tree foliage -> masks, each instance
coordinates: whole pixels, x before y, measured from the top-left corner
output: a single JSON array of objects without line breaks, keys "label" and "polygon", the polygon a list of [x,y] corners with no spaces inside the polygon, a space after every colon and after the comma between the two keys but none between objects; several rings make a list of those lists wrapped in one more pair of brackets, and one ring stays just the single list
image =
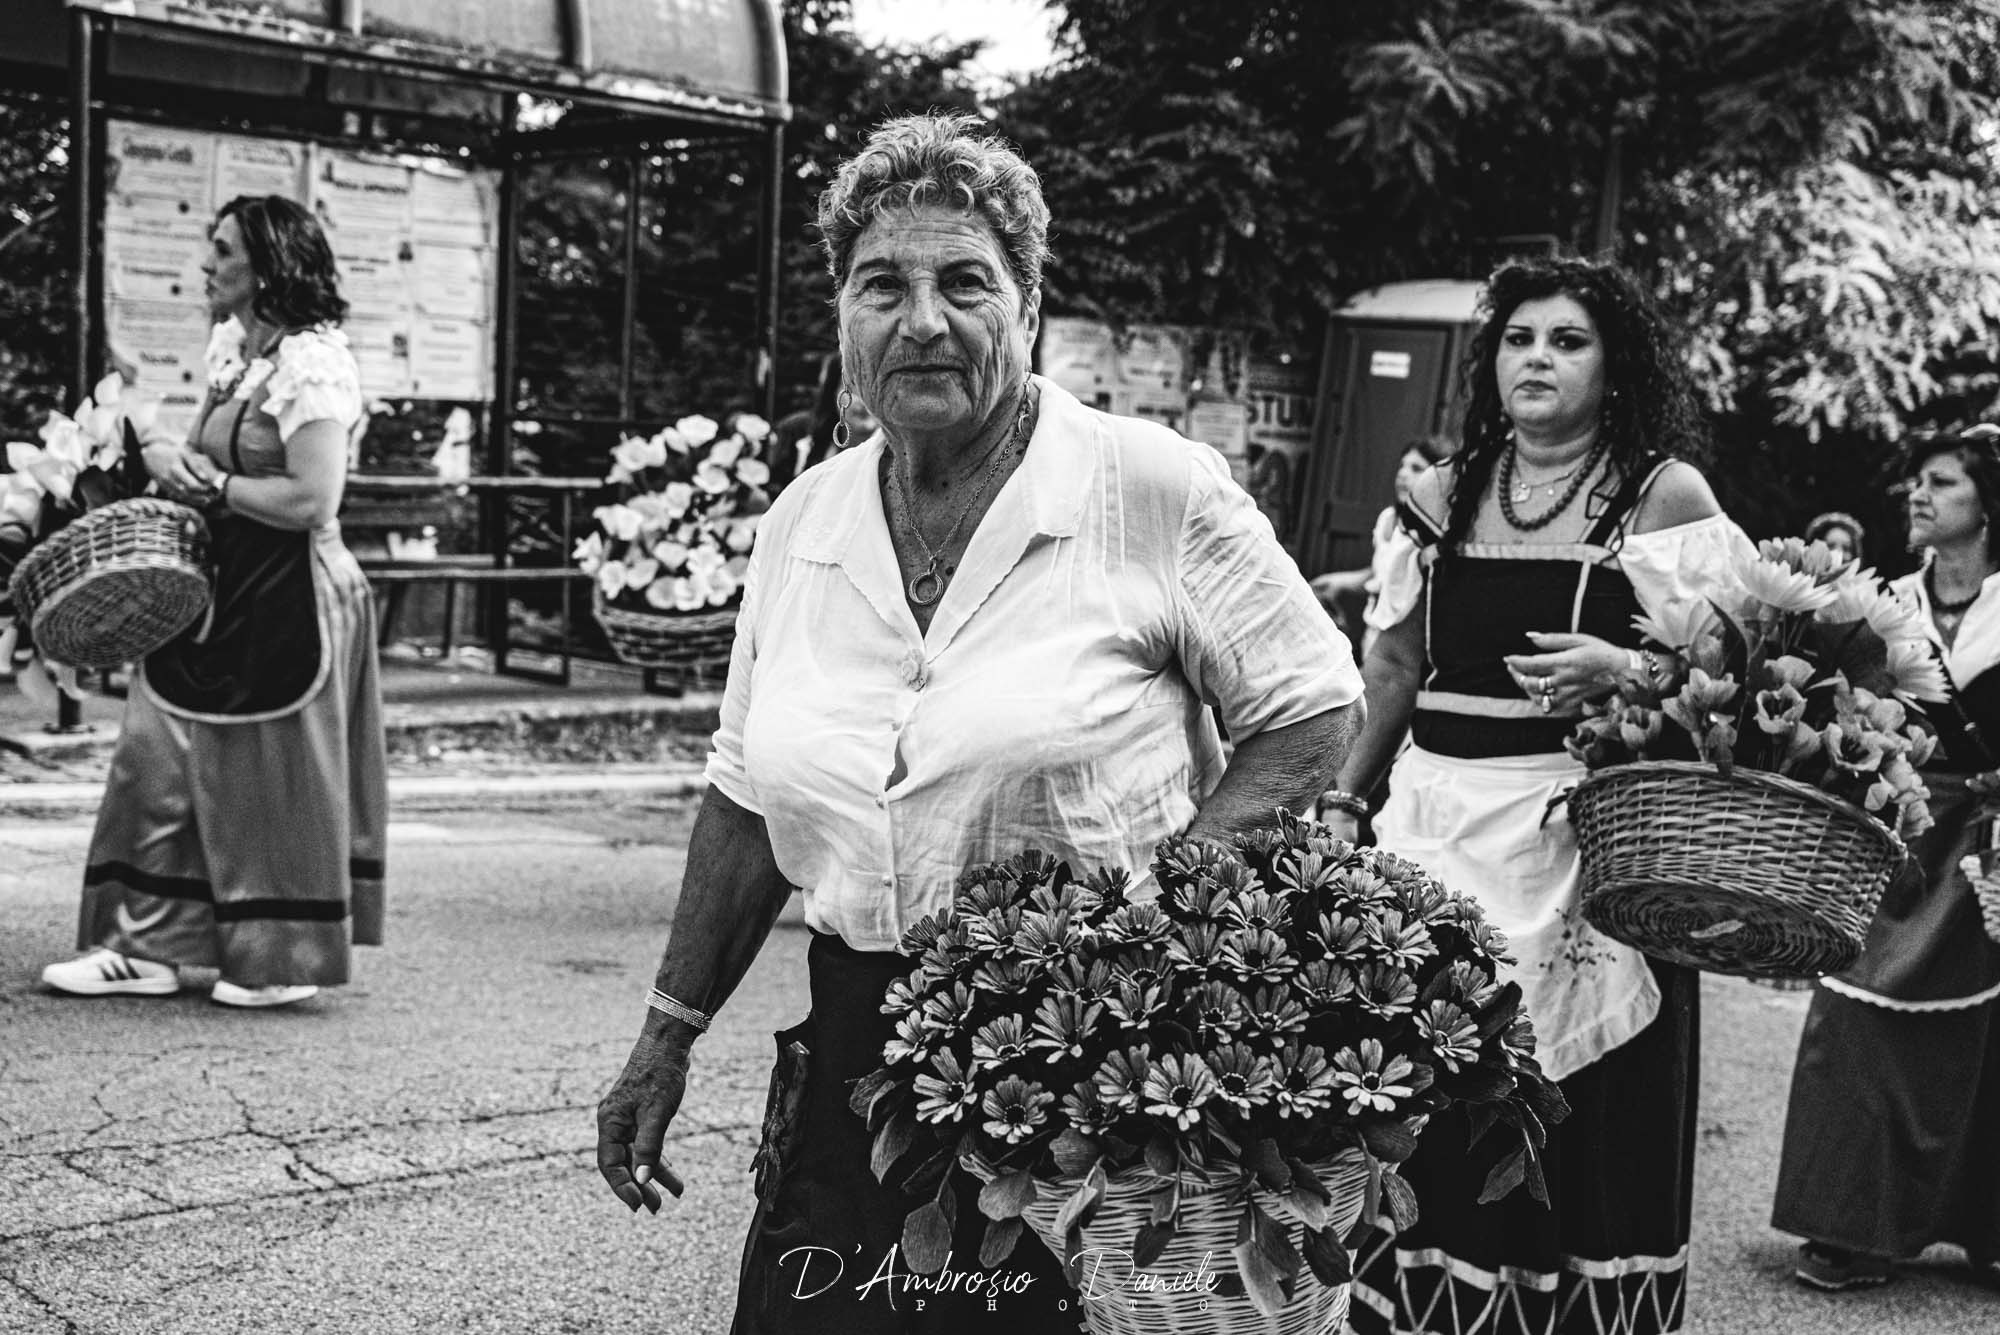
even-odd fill
[{"label": "tree foliage", "polygon": [[42,102],[0,100],[0,439],[33,439],[49,408],[66,407],[70,396],[69,346],[71,269],[66,246],[67,135],[60,112]]},{"label": "tree foliage", "polygon": [[1808,450],[1842,454],[1845,436],[1891,441],[1915,421],[1991,410],[1995,386],[1986,352],[2000,305],[1994,127],[2000,124],[2000,0],[1049,0],[1062,13],[1063,62],[1001,104],[1002,118],[1050,178],[1058,240],[1050,293],[1061,305],[1125,318],[1241,325],[1308,347],[1323,314],[1354,290],[1400,277],[1479,276],[1524,233],[1588,254],[1607,236],[1624,261],[1651,279],[1681,322],[1742,471],[1797,469]]}]

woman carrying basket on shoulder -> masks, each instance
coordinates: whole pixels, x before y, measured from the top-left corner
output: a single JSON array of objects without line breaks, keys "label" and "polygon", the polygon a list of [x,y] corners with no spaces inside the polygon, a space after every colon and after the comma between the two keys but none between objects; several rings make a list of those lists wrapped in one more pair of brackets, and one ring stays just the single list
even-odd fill
[{"label": "woman carrying basket on shoulder", "polygon": [[1548,804],[1585,773],[1564,747],[1583,706],[1642,674],[1663,682],[1675,665],[1642,651],[1634,617],[1701,590],[1705,575],[1748,541],[1721,512],[1700,471],[1674,456],[1699,446],[1702,425],[1661,321],[1634,281],[1610,265],[1564,260],[1508,265],[1494,275],[1467,367],[1469,399],[1462,451],[1417,479],[1403,517],[1415,541],[1385,581],[1382,604],[1409,610],[1379,638],[1365,665],[1369,721],[1323,806],[1340,822],[1357,815],[1409,726],[1412,744],[1394,761],[1388,801],[1374,821],[1380,843],[1475,897],[1507,938],[1546,1073],[1559,1081],[1573,1113],[1550,1131],[1541,1164],[1549,1205],[1521,1191],[1493,1205],[1477,1204],[1494,1156],[1459,1116],[1436,1118],[1403,1170],[1421,1206],[1418,1224],[1398,1237],[1376,1233],[1361,1244],[1350,1320],[1356,1332],[1643,1334],[1681,1326],[1690,1229],[1696,1088],[1697,976],[1601,936],[1580,916],[1577,842],[1564,811]]},{"label": "woman carrying basket on shoulder", "polygon": [[346,313],[330,248],[313,215],[288,198],[242,196],[222,207],[211,228],[205,291],[217,324],[208,351],[210,391],[189,441],[148,440],[144,464],[164,496],[207,510],[217,573],[212,607],[191,629],[146,659],[135,674],[85,872],[77,959],[45,968],[44,984],[75,995],[166,995],[179,991],[179,967],[219,969],[212,1000],[248,1008],[288,1004],[349,980],[349,945],[381,943],[387,769],[369,588],[336,522],[347,471],[349,434],[363,410],[355,362],[337,325]]}]

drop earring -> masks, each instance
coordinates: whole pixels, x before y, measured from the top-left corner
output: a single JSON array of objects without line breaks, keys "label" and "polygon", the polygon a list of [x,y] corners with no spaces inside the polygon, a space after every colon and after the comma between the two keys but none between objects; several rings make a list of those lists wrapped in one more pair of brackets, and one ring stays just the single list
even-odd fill
[{"label": "drop earring", "polygon": [[848,448],[851,440],[851,433],[847,419],[853,400],[852,392],[844,387],[837,396],[837,419],[831,434],[832,443],[835,451],[842,451]]}]

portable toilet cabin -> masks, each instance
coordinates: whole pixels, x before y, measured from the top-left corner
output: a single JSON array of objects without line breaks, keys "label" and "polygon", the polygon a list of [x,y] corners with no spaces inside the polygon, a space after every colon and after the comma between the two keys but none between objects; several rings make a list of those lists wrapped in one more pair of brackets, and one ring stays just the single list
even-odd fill
[{"label": "portable toilet cabin", "polygon": [[1442,279],[1393,283],[1359,293],[1331,316],[1324,344],[1306,490],[1294,544],[1301,568],[1308,576],[1366,566],[1371,556],[1370,534],[1378,513],[1394,501],[1394,474],[1408,443],[1419,436],[1455,431],[1462,390],[1461,364],[1477,322],[1476,310],[1485,285],[1475,281]]}]

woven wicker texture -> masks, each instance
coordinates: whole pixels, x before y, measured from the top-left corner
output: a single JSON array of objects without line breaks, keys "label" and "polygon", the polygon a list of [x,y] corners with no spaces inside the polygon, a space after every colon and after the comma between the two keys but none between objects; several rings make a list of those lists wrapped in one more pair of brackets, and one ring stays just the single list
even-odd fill
[{"label": "woven wicker texture", "polygon": [[679,613],[644,613],[609,607],[599,589],[593,596],[593,611],[619,659],[638,667],[676,669],[684,681],[720,685],[726,674],[734,640],[737,608],[711,612]]},{"label": "woven wicker texture", "polygon": [[10,590],[19,616],[30,626],[38,650],[49,659],[78,667],[105,669],[140,660],[172,639],[203,613],[213,592],[207,564],[208,529],[201,515],[190,507],[158,498],[132,498],[92,509],[33,549],[15,570]]},{"label": "woven wicker texture", "polygon": [[1583,913],[1599,930],[1661,959],[1713,972],[1754,977],[1805,978],[1846,968],[1858,956],[1883,889],[1906,855],[1899,838],[1852,804],[1795,780],[1740,767],[1725,777],[1711,765],[1661,760],[1593,772],[1571,793],[1568,806],[1581,851]]},{"label": "woven wicker texture", "polygon": [[1988,848],[1960,860],[1960,869],[1970,884],[1981,912],[1983,928],[1988,938],[2000,944],[2000,849]]},{"label": "woven wicker texture", "polygon": [[[1083,1228],[1080,1287],[1087,1326],[1096,1335],[1335,1335],[1344,1328],[1349,1286],[1325,1286],[1302,1263],[1291,1302],[1275,1320],[1262,1314],[1245,1294],[1226,1296],[1195,1287],[1209,1277],[1236,1272],[1233,1252],[1245,1191],[1240,1177],[1207,1189],[1183,1187],[1180,1228],[1156,1263],[1136,1273],[1129,1260],[1135,1234],[1150,1217],[1150,1199],[1160,1180],[1142,1167],[1111,1175],[1105,1198],[1091,1224]],[[1329,1223],[1343,1238],[1360,1217],[1367,1191],[1368,1164],[1357,1150],[1314,1166],[1333,1198]],[[1039,1182],[1037,1198],[1024,1212],[1024,1219],[1055,1256],[1064,1256],[1065,1239],[1055,1220],[1079,1181]],[[1279,1197],[1259,1187],[1255,1199],[1264,1212],[1280,1222],[1296,1250],[1303,1230]]]}]

